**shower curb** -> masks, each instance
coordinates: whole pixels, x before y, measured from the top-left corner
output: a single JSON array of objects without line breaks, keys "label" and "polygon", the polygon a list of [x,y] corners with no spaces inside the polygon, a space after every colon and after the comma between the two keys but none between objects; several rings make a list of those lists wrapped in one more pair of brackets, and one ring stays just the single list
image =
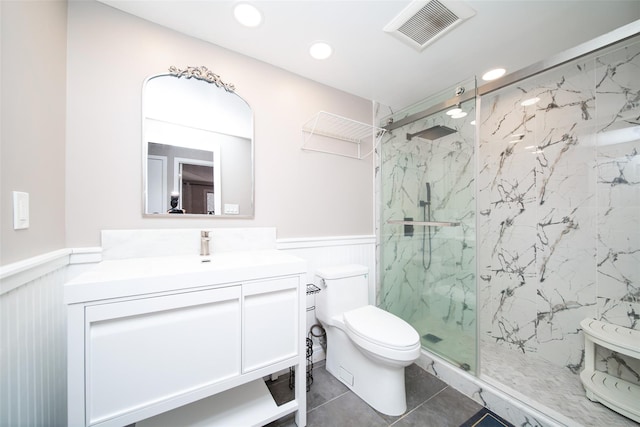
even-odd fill
[{"label": "shower curb", "polygon": [[423,348],[419,359],[415,363],[426,371],[442,380],[447,384],[515,425],[529,425],[537,427],[581,427],[581,424],[575,422],[560,414],[529,399],[526,402],[499,389],[495,386],[484,380],[476,377],[463,370],[452,365],[448,362]]}]

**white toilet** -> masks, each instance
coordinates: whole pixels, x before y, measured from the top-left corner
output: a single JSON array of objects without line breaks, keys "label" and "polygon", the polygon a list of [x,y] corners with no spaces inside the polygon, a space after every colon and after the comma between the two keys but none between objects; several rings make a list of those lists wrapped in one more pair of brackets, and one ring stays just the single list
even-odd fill
[{"label": "white toilet", "polygon": [[345,384],[373,408],[384,414],[396,416],[406,412],[406,398],[404,376],[404,368],[418,359],[421,347],[419,335],[413,327],[403,320],[368,303],[368,268],[359,264],[319,269],[316,274],[320,279],[321,292],[317,295],[316,306],[317,317],[325,329],[327,337],[326,369],[334,376]]}]

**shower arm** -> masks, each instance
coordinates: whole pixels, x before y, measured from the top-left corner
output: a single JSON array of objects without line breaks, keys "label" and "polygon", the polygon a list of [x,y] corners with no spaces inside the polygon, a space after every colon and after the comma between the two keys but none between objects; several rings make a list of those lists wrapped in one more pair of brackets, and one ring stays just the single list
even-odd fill
[{"label": "shower arm", "polygon": [[387,220],[387,224],[410,225],[418,226],[435,227],[454,227],[462,225],[460,222],[446,222],[424,221],[420,221],[398,220]]}]

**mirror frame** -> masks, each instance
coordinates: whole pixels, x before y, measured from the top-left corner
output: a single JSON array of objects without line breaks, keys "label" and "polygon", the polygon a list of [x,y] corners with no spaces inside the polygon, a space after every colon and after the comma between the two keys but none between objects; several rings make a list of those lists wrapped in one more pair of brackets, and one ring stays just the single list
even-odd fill
[{"label": "mirror frame", "polygon": [[[251,219],[255,218],[255,123],[253,110],[248,102],[235,92],[235,85],[226,83],[216,74],[211,71],[205,66],[195,67],[190,66],[181,70],[174,66],[170,66],[167,73],[156,74],[148,77],[144,80],[142,87],[142,134],[141,138],[142,142],[142,213],[144,218],[170,218],[225,219]],[[218,215],[198,214],[147,213],[148,197],[148,151],[149,141],[146,140],[147,128],[147,124],[145,112],[145,94],[148,82],[153,79],[166,76],[178,78],[203,80],[215,86],[213,90],[224,90],[235,95],[246,104],[251,113],[251,145],[250,149],[251,175],[251,187],[250,191],[251,209],[251,213],[242,215],[238,214],[222,214]]]}]

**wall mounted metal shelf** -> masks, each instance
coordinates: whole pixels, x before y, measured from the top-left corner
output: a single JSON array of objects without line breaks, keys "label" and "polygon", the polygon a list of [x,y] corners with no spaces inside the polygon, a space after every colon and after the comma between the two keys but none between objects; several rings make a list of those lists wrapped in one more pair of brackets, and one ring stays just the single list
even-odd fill
[{"label": "wall mounted metal shelf", "polygon": [[359,159],[367,158],[375,149],[387,130],[323,111],[320,111],[310,119],[302,125],[303,139],[302,150],[321,152]]}]

